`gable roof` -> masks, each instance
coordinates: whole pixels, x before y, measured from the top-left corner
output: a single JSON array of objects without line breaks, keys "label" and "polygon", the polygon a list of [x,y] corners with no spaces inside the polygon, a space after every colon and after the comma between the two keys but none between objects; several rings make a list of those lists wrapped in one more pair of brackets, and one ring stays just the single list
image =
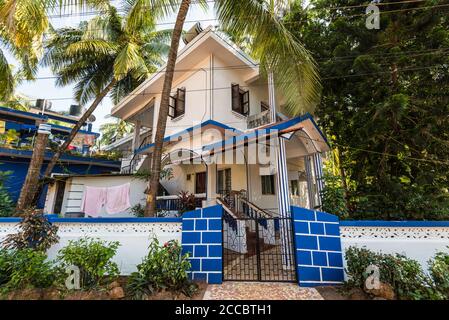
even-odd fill
[{"label": "gable roof", "polygon": [[[259,70],[259,64],[250,57],[229,40],[215,31],[212,26],[209,26],[184,47],[183,49],[179,51],[175,68],[174,83],[187,72],[196,70],[193,68],[206,57],[205,54],[212,53],[217,56],[233,60],[237,66],[248,66],[251,71],[258,74]],[[154,95],[161,92],[166,68],[166,63],[133,91],[120,101],[117,105],[112,108],[111,115],[120,117],[120,111],[132,102],[137,102],[138,98],[142,99],[145,95]]]}]

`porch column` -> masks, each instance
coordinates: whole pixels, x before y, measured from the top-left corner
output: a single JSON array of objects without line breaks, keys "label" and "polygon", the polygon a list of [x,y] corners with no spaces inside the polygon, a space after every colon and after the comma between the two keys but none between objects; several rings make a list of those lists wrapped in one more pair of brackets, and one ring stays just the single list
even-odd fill
[{"label": "porch column", "polygon": [[315,202],[315,189],[313,181],[314,181],[313,173],[311,156],[305,156],[304,159],[305,164],[305,168],[307,183],[307,188],[309,204],[309,209],[314,209],[316,205]]},{"label": "porch column", "polygon": [[313,157],[314,169],[315,176],[317,189],[317,194],[318,204],[316,205],[320,206],[322,205],[321,196],[321,192],[322,192],[324,188],[323,173],[323,165],[322,158],[320,153],[316,153],[311,157]]},{"label": "porch column", "polygon": [[132,143],[132,152],[134,155],[134,151],[140,146],[140,137],[141,121],[139,120],[137,120],[135,124],[134,133]]},{"label": "porch column", "polygon": [[[294,263],[292,260],[292,245],[293,241],[290,221],[286,218],[291,218],[290,209],[290,203],[289,186],[286,156],[285,142],[283,138],[277,138],[276,161],[277,198],[280,223],[280,230],[282,250],[282,258],[284,267],[288,268],[293,267]],[[274,76],[272,72],[268,72],[268,77],[269,101],[271,117],[272,122],[276,122],[277,115],[275,95]]]},{"label": "porch column", "polygon": [[217,164],[215,163],[211,163],[207,165],[207,183],[206,181],[207,186],[206,190],[207,194],[206,193],[207,199],[207,205],[211,205],[215,204],[217,193],[216,186],[217,188],[217,176],[216,178],[217,170]]}]

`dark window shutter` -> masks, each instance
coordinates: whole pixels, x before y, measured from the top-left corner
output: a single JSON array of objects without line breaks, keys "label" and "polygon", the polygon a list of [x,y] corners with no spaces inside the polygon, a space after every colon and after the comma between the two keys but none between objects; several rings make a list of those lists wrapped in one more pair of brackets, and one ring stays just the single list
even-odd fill
[{"label": "dark window shutter", "polygon": [[176,111],[176,116],[180,116],[184,114],[185,112],[185,102],[186,92],[185,88],[179,88],[177,91]]},{"label": "dark window shutter", "polygon": [[240,93],[240,89],[238,84],[232,84],[231,91],[232,89],[232,109],[233,111],[241,113],[241,106]]},{"label": "dark window shutter", "polygon": [[249,99],[249,91],[245,91],[242,95],[242,114],[246,116],[249,115],[250,108]]},{"label": "dark window shutter", "polygon": [[169,101],[169,109],[168,116],[171,118],[175,118],[176,116],[176,108],[175,110],[176,104],[176,96],[170,96]]}]

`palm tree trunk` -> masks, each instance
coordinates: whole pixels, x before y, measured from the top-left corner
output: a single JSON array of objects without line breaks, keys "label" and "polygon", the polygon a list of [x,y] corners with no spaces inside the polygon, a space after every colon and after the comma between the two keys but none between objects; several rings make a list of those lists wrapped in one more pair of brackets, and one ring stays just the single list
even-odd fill
[{"label": "palm tree trunk", "polygon": [[20,215],[23,210],[31,205],[31,202],[36,191],[38,185],[41,167],[44,160],[45,152],[49,134],[43,133],[38,133],[35,140],[34,149],[31,160],[29,166],[26,178],[24,183],[16,206],[16,214]]},{"label": "palm tree trunk", "polygon": [[178,49],[183,27],[192,0],[182,0],[178,13],[172,37],[170,50],[168,57],[161,100],[155,137],[155,144],[152,159],[151,171],[148,189],[147,203],[144,216],[155,216],[156,212],[156,199],[159,183],[161,168],[161,164],[163,141],[165,133],[169,107],[169,99],[173,81],[174,71],[178,53]]},{"label": "palm tree trunk", "polygon": [[58,149],[54,154],[47,167],[40,182],[38,187],[33,194],[31,198],[33,204],[36,204],[39,196],[42,190],[45,183],[45,180],[49,178],[56,164],[62,155],[66,150],[75,137],[78,132],[100,103],[106,95],[107,95],[117,82],[118,81],[114,78],[101,92],[95,99],[86,112],[85,112],[72,129],[69,135],[65,141]]}]

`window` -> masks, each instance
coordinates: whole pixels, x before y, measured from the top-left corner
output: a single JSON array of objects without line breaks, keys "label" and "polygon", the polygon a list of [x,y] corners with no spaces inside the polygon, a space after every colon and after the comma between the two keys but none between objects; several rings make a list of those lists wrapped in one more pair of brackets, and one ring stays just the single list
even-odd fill
[{"label": "window", "polygon": [[275,193],[274,179],[274,175],[269,175],[265,176],[261,176],[262,192],[263,195],[274,195]]},{"label": "window", "polygon": [[185,102],[186,92],[185,88],[178,88],[175,96],[170,96],[169,111],[169,116],[173,119],[178,117],[184,114],[185,112]]},{"label": "window", "polygon": [[232,188],[231,175],[231,169],[227,168],[229,169],[219,170],[217,173],[217,192],[220,194],[227,192],[230,192]]},{"label": "window", "polygon": [[245,116],[249,115],[249,91],[246,91],[242,90],[238,84],[232,84],[231,88],[232,92],[232,109],[235,113],[236,112]]},{"label": "window", "polygon": [[290,194],[293,196],[299,196],[299,181],[297,180],[291,180],[290,183]]},{"label": "window", "polygon": [[270,109],[268,105],[269,104],[264,103],[266,102],[261,102],[261,112],[264,112],[269,110]]}]

